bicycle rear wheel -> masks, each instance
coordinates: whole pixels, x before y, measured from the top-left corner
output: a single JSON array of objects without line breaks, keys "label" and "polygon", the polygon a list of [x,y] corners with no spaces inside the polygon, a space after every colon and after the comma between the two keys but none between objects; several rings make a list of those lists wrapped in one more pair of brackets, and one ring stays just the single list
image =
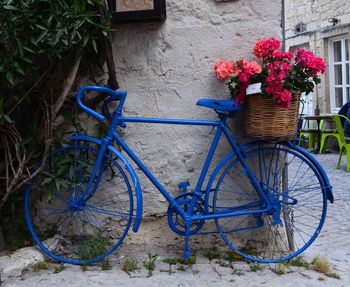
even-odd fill
[{"label": "bicycle rear wheel", "polygon": [[[229,247],[248,260],[264,263],[273,263],[288,260],[303,252],[317,237],[325,221],[327,205],[327,197],[323,181],[316,167],[303,155],[296,149],[279,144],[258,144],[244,154],[249,167],[265,193],[273,203],[274,209],[267,213],[259,213],[220,218],[215,221],[218,232]],[[213,196],[213,213],[242,212],[253,212],[264,209],[264,202],[259,196],[252,185],[244,168],[238,160],[234,158],[219,177]]]},{"label": "bicycle rear wheel", "polygon": [[121,243],[125,237],[131,224],[133,216],[133,200],[132,189],[127,174],[118,162],[118,158],[113,154],[107,151],[103,158],[100,173],[95,177],[94,184],[98,187],[92,197],[85,199],[81,196],[91,176],[92,170],[98,154],[99,146],[86,143],[81,145],[67,146],[57,150],[50,155],[42,170],[34,177],[26,189],[25,200],[25,214],[28,227],[35,241],[46,254],[56,260],[66,263],[83,265],[93,263],[102,260],[116,249]]}]

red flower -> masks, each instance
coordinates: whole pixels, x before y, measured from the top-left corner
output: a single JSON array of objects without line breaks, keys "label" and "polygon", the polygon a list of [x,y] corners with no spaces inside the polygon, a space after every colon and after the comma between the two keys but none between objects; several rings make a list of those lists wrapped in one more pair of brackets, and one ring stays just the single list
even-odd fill
[{"label": "red flower", "polygon": [[239,80],[244,83],[249,82],[250,76],[250,74],[245,72],[243,72],[239,74]]},{"label": "red flower", "polygon": [[293,57],[293,53],[291,52],[284,52],[280,51],[276,51],[272,54],[272,58],[275,60],[286,61],[290,62],[291,61]]},{"label": "red flower", "polygon": [[313,90],[314,84],[319,82],[319,74],[325,72],[326,66],[322,58],[315,57],[314,53],[299,48],[294,58],[294,52],[287,52],[277,51],[280,47],[280,41],[273,38],[268,39],[260,39],[256,44],[253,51],[256,56],[261,59],[261,65],[254,61],[249,62],[243,59],[233,63],[226,61],[220,61],[216,64],[214,69],[217,76],[222,79],[230,78],[227,82],[231,95],[236,99],[236,103],[244,103],[246,100],[246,90],[249,84],[257,83],[261,83],[261,92],[263,96],[268,96],[274,99],[278,106],[284,108],[289,108],[293,97],[290,91],[295,91],[309,93]]},{"label": "red flower", "polygon": [[291,103],[292,97],[291,93],[286,89],[283,89],[283,90],[274,94],[273,97],[277,103],[279,107],[284,108],[289,108]]},{"label": "red flower", "polygon": [[308,64],[315,57],[313,52],[312,51],[308,51],[304,49],[300,48],[298,48],[297,51],[295,60],[297,61],[295,62],[305,65],[306,68]]},{"label": "red flower", "polygon": [[292,68],[292,66],[290,63],[291,58],[289,53],[278,52],[280,53],[274,53],[273,57],[275,60],[270,62],[267,64],[268,74],[266,80],[266,87],[265,92],[273,97],[277,103],[279,107],[285,108],[289,108],[292,97],[291,93],[283,87],[285,80]]},{"label": "red flower", "polygon": [[317,76],[318,73],[320,73],[324,74],[326,70],[326,66],[324,60],[322,58],[318,57],[316,57],[309,63],[308,68],[312,71],[313,75],[313,76]]},{"label": "red flower", "polygon": [[214,67],[214,71],[217,77],[223,80],[227,78],[232,76],[234,74],[235,70],[234,64],[232,62],[224,60],[220,60],[220,61],[216,63]]},{"label": "red flower", "polygon": [[274,38],[271,38],[267,39],[260,39],[256,44],[253,51],[254,51],[254,53],[258,58],[262,58],[264,59],[273,57],[272,56],[273,52],[277,51],[280,47],[280,41]]},{"label": "red flower", "polygon": [[250,62],[247,62],[247,61],[243,59],[243,66],[245,69],[246,70],[253,74],[257,74],[261,73],[262,69],[262,68],[258,63],[254,61]]},{"label": "red flower", "polygon": [[314,53],[313,52],[304,50],[299,48],[297,51],[296,58],[295,57],[296,62],[301,68],[307,70],[305,71],[311,75],[309,76],[315,77],[320,73],[324,74],[326,70],[326,66],[323,59],[319,57],[315,57]]}]

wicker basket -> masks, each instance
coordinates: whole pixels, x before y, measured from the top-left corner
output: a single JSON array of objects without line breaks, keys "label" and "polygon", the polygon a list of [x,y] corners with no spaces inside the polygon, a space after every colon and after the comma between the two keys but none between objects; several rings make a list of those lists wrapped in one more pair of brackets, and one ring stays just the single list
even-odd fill
[{"label": "wicker basket", "polygon": [[298,121],[300,94],[294,95],[289,109],[278,107],[272,98],[263,97],[259,94],[247,95],[247,98],[245,116],[245,128],[246,134],[249,138],[257,140],[277,141],[280,140],[290,140],[294,138],[296,133]]}]

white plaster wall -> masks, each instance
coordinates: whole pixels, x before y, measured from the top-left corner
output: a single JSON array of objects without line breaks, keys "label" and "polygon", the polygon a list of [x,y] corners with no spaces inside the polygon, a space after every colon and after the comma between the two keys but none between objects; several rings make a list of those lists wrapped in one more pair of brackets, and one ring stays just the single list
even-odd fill
[{"label": "white plaster wall", "polygon": [[[113,42],[118,80],[121,88],[128,91],[124,114],[131,116],[216,119],[214,111],[194,105],[199,98],[216,98],[225,99],[229,97],[228,91],[224,83],[215,78],[213,71],[213,64],[220,58],[235,59],[242,57],[250,58],[253,45],[260,37],[280,37],[280,0],[240,0],[220,3],[213,0],[167,0],[167,20],[163,23],[149,23],[117,24]],[[125,141],[131,146],[150,169],[172,193],[176,194],[178,182],[188,180],[194,187],[214,133],[207,127],[192,127],[160,125],[129,124],[124,132]],[[144,194],[145,215],[163,215],[168,206],[163,198],[147,179],[140,176]],[[220,154],[227,153],[227,147],[221,145]],[[236,121],[231,125],[235,128],[241,124]]]}]

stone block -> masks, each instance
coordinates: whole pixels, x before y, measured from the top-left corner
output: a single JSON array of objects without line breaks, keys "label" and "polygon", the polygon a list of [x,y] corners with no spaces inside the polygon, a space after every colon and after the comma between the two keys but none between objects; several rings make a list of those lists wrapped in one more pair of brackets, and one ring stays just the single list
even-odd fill
[{"label": "stone block", "polygon": [[37,248],[33,247],[23,248],[18,250],[11,255],[5,256],[0,257],[0,266],[1,280],[4,281],[11,277],[16,277],[21,275],[25,269],[32,267],[39,262],[46,260],[43,254]]}]

